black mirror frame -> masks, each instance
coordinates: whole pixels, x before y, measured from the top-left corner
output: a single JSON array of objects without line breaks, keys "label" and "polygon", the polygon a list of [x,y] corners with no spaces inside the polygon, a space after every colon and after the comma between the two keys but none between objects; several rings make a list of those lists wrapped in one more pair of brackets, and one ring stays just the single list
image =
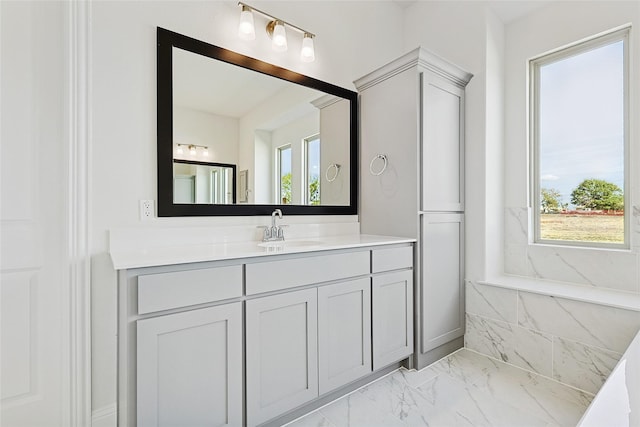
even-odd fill
[{"label": "black mirror frame", "polygon": [[[157,161],[158,217],[205,216],[245,216],[270,215],[276,208],[288,215],[355,215],[359,212],[357,208],[358,194],[358,93],[237,53],[157,26]],[[350,204],[346,206],[327,206],[260,204],[256,205],[242,204],[232,205],[210,204],[173,204],[173,105],[172,76],[172,47],[179,48],[264,74],[272,76],[321,91],[350,101]]]}]

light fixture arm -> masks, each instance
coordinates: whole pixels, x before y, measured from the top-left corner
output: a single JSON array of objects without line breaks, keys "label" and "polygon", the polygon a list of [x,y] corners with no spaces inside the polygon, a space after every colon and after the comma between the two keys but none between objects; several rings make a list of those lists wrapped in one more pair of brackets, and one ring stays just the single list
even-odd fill
[{"label": "light fixture arm", "polygon": [[301,28],[288,22],[267,13],[261,10],[242,2],[238,2],[238,5],[245,7],[262,15],[274,21],[278,21],[285,25],[286,25],[304,34],[307,34],[312,37],[315,37],[315,34]]}]

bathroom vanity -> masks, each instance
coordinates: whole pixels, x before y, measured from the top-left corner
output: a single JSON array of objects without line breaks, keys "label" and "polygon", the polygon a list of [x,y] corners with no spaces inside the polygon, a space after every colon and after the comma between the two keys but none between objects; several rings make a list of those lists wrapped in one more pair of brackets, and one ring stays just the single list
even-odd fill
[{"label": "bathroom vanity", "polygon": [[339,236],[261,243],[256,241],[223,243],[141,247],[131,250],[111,248],[113,263],[118,272],[119,311],[118,318],[118,420],[120,426],[205,425],[249,426],[282,424],[397,367],[413,353],[413,274],[414,248],[412,239],[351,234]]}]

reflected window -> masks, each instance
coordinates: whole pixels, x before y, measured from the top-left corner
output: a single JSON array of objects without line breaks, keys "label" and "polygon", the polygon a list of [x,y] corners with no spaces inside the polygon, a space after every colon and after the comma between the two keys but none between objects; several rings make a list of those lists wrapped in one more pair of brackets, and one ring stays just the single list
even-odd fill
[{"label": "reflected window", "polygon": [[278,197],[279,204],[292,204],[292,198],[291,186],[292,182],[292,155],[291,145],[290,144],[278,148],[278,190],[279,188]]},{"label": "reflected window", "polygon": [[320,135],[315,135],[304,140],[305,152],[305,177],[306,179],[305,184],[306,204],[311,205],[320,205],[321,200],[320,177]]}]

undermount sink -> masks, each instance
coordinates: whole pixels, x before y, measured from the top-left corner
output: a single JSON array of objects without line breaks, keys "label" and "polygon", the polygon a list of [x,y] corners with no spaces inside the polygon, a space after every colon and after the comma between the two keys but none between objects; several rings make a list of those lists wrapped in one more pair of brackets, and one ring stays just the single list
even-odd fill
[{"label": "undermount sink", "polygon": [[316,246],[321,244],[321,241],[296,240],[292,240],[290,241],[287,240],[283,241],[272,241],[262,242],[258,243],[258,246],[268,248],[292,248],[297,247]]}]

